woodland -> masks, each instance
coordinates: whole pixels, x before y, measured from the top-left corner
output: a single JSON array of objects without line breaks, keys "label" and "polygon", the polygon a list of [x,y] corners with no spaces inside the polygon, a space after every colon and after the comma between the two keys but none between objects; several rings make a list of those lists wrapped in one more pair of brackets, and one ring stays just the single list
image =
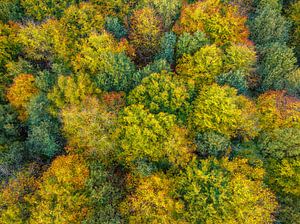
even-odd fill
[{"label": "woodland", "polygon": [[300,224],[300,0],[74,0],[0,0],[0,224],[219,224]]}]

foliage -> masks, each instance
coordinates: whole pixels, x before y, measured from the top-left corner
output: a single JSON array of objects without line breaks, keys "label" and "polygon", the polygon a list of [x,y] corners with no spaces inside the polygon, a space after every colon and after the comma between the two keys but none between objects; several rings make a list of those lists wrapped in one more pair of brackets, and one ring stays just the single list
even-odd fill
[{"label": "foliage", "polygon": [[142,105],[133,105],[124,109],[124,111],[119,120],[118,136],[120,147],[119,158],[129,167],[134,168],[135,163],[141,160],[145,160],[151,162],[161,162],[165,161],[178,166],[184,165],[190,160],[191,156],[190,152],[192,148],[190,148],[186,130],[177,126],[175,122],[176,119],[174,115],[170,115],[165,113],[152,114]]},{"label": "foliage", "polygon": [[18,39],[22,45],[23,51],[28,59],[38,61],[52,61],[56,59],[62,59],[67,57],[70,52],[68,52],[66,43],[67,43],[66,37],[62,30],[61,25],[58,21],[53,19],[49,19],[44,23],[37,25],[33,23],[28,23],[25,27],[21,29],[18,35]]},{"label": "foliage", "polygon": [[85,43],[82,47],[81,51],[74,63],[74,67],[81,72],[89,74],[92,80],[94,80],[98,88],[109,91],[127,91],[135,85],[140,79],[139,77],[135,75],[135,66],[133,62],[126,56],[124,52],[124,48],[118,44],[116,40],[110,34],[106,33],[106,32],[100,35],[96,34],[92,34]]},{"label": "foliage", "polygon": [[259,146],[262,152],[266,158],[270,157],[278,159],[283,159],[283,158],[300,156],[300,129],[297,127],[293,127],[289,128],[281,128],[275,129],[269,132],[266,132],[261,135],[260,134],[259,142]]},{"label": "foliage", "polygon": [[143,0],[138,3],[143,7],[150,7],[154,9],[156,11],[160,18],[161,18],[165,19],[163,20],[164,30],[169,30],[174,23],[175,21],[178,17],[180,13],[180,10],[182,5],[182,1],[180,0],[154,0]]},{"label": "foliage", "polygon": [[149,8],[145,8],[138,10],[134,11],[131,17],[130,22],[130,27],[129,38],[130,42],[134,47],[136,51],[137,61],[144,63],[151,61],[153,55],[158,52],[160,40],[162,35],[162,31],[161,24],[160,20],[156,17],[154,9],[147,7]]},{"label": "foliage", "polygon": [[26,108],[27,105],[31,98],[37,94],[38,93],[38,89],[36,88],[34,82],[35,80],[32,74],[20,74],[19,76],[15,78],[13,84],[9,88],[7,92],[7,97],[12,106],[13,106],[17,109],[19,113],[19,117],[22,121],[26,120],[28,116],[28,112]]},{"label": "foliage", "polygon": [[29,115],[28,124],[28,137],[26,143],[29,151],[32,158],[37,158],[41,159],[45,158],[47,159],[51,158],[62,150],[63,141],[60,135],[60,125],[59,121],[50,115],[48,111],[49,106],[49,102],[45,94],[39,94],[31,100],[28,106]]},{"label": "foliage", "polygon": [[176,43],[176,34],[172,32],[168,32],[166,33],[165,33],[161,40],[160,46],[160,50],[158,54],[156,55],[155,60],[164,59],[170,64],[174,64],[175,47]]},{"label": "foliage", "polygon": [[33,164],[28,167],[28,168],[23,170],[17,174],[15,178],[10,179],[8,183],[2,186],[0,193],[0,223],[27,223],[30,213],[30,203],[26,199],[31,196],[32,196],[35,191],[38,187],[34,176],[33,175],[34,170],[38,169],[37,165]]},{"label": "foliage", "polygon": [[25,11],[26,15],[33,17],[35,19],[40,21],[54,16],[55,17],[61,17],[65,9],[69,7],[69,6],[78,2],[77,0],[66,0],[68,1],[50,0],[43,1],[35,0],[20,0],[21,4]]},{"label": "foliage", "polygon": [[227,85],[236,89],[237,89],[239,94],[243,94],[247,95],[249,91],[248,90],[248,84],[247,79],[250,75],[246,72],[242,70],[239,70],[231,72],[225,73],[224,73],[216,77],[216,82],[220,85]]},{"label": "foliage", "polygon": [[263,223],[271,223],[273,218],[272,214],[275,210],[277,206],[274,194],[263,185],[263,179],[264,169],[252,167],[247,164],[247,160],[243,159],[236,159],[232,161],[225,159],[219,160],[212,159],[202,160],[200,162],[194,161],[187,167],[185,172],[178,178],[177,189],[178,194],[185,204],[185,208],[186,212],[184,216],[189,223]]},{"label": "foliage", "polygon": [[286,92],[282,91],[269,91],[259,96],[257,104],[259,121],[262,131],[270,131],[274,130],[278,128],[293,127],[299,127],[300,111],[299,113],[300,103],[297,98],[286,95]]},{"label": "foliage", "polygon": [[184,118],[188,115],[186,110],[189,108],[189,102],[188,104],[189,96],[186,86],[174,74],[163,71],[161,74],[154,73],[150,76],[146,77],[142,80],[141,84],[131,91],[128,96],[127,99],[128,104],[143,104],[147,108],[153,113],[157,113],[162,112],[173,114]]},{"label": "foliage", "polygon": [[219,158],[225,156],[228,151],[229,151],[230,147],[230,138],[221,134],[212,131],[208,131],[206,132],[197,134],[196,137],[197,152],[199,153],[201,157],[205,157],[212,156]]},{"label": "foliage", "polygon": [[215,84],[204,87],[202,91],[194,102],[194,111],[190,118],[190,127],[197,132],[214,131],[227,137],[234,137],[238,135],[247,138],[255,137],[257,134],[257,123],[255,117],[256,112],[253,104],[250,100],[243,96],[238,96],[236,90],[227,86],[221,87]]},{"label": "foliage", "polygon": [[221,73],[222,69],[222,50],[214,45],[208,45],[201,48],[193,55],[184,54],[182,58],[178,60],[178,63],[176,68],[176,72],[181,76],[187,78],[191,78],[195,80],[200,79],[201,83],[210,84],[214,81],[215,77]]},{"label": "foliage", "polygon": [[293,24],[292,29],[293,27],[291,34],[292,40],[291,44],[295,47],[295,52],[298,58],[298,62],[299,62],[300,56],[300,49],[299,45],[300,41],[300,3],[299,1],[295,1],[294,3],[290,4],[288,12],[288,16],[292,22]]},{"label": "foliage", "polygon": [[[19,30],[19,26],[18,25],[13,23],[5,24],[3,24],[0,20],[0,72],[4,72],[5,70],[5,65],[10,61],[15,59],[18,54],[20,50],[20,46],[17,38],[17,34]],[[1,82],[2,82],[2,77],[0,78]]]},{"label": "foliage", "polygon": [[258,45],[263,45],[268,44],[274,42],[278,42],[281,44],[286,42],[288,38],[288,31],[289,25],[285,18],[281,16],[280,12],[277,8],[279,4],[277,0],[276,0],[274,5],[268,1],[266,5],[264,1],[261,1],[259,6],[257,8],[253,20],[251,20],[249,25],[251,33],[250,36],[251,40],[255,42]]},{"label": "foliage", "polygon": [[230,43],[248,43],[247,39],[248,35],[248,31],[245,25],[246,18],[242,16],[238,13],[238,8],[234,5],[222,3],[222,0],[207,0],[203,1],[200,1],[190,5],[185,6],[182,11],[179,19],[173,29],[177,34],[181,34],[185,32],[194,33],[198,31],[202,31],[208,36],[211,41],[217,45],[222,45]]},{"label": "foliage", "polygon": [[83,38],[88,38],[91,33],[96,32],[101,33],[104,28],[104,19],[95,6],[95,5],[88,3],[81,3],[79,6],[75,5],[70,6],[67,10],[65,10],[64,14],[61,19],[60,22],[65,31],[69,41],[70,48],[79,47],[76,44],[80,45],[82,41],[80,40]]},{"label": "foliage", "polygon": [[93,97],[88,97],[78,104],[72,104],[62,110],[61,114],[63,126],[63,132],[68,141],[68,145],[73,147],[78,150],[82,150],[85,155],[97,157],[99,159],[108,162],[109,158],[112,154],[114,149],[111,141],[110,134],[110,129],[114,124],[114,118],[112,113],[109,113],[97,98]]},{"label": "foliage", "polygon": [[293,72],[296,68],[296,64],[297,60],[294,55],[293,50],[285,45],[278,42],[276,42],[267,46],[261,50],[261,58],[258,67],[258,72],[262,79],[261,88],[264,91],[272,89],[275,90],[281,90],[285,89],[289,87],[289,80],[294,74]]},{"label": "foliage", "polygon": [[9,21],[16,21],[22,18],[23,14],[22,10],[19,3],[19,0],[2,0],[0,3],[0,21],[7,23]]},{"label": "foliage", "polygon": [[89,96],[100,94],[100,90],[96,88],[94,83],[92,83],[88,76],[83,74],[78,74],[77,76],[73,75],[74,76],[62,76],[62,75],[58,77],[57,84],[53,88],[48,94],[48,99],[53,103],[53,107],[51,111],[54,115],[57,113],[56,109],[62,109],[70,105],[78,105]]},{"label": "foliage", "polygon": [[173,188],[173,181],[169,179],[164,175],[159,173],[148,177],[140,179],[137,187],[134,192],[130,195],[121,203],[120,208],[123,215],[128,219],[128,223],[183,223],[185,222],[178,220],[179,214],[183,212],[183,204],[172,197],[171,192]]},{"label": "foliage", "polygon": [[86,187],[85,191],[88,199],[88,203],[90,210],[89,215],[83,223],[95,224],[102,223],[112,223],[114,224],[121,223],[121,215],[119,214],[118,207],[122,194],[121,190],[115,185],[120,184],[120,176],[114,176],[115,174],[110,172],[106,170],[102,164],[98,161],[89,161],[89,165],[90,171],[89,178],[86,183]]},{"label": "foliage", "polygon": [[64,224],[69,223],[81,223],[88,214],[87,200],[88,200],[84,194],[84,190],[86,182],[89,176],[89,170],[87,165],[81,157],[77,155],[68,155],[66,156],[60,156],[56,158],[48,169],[43,175],[38,184],[38,188],[35,194],[29,199],[32,207],[32,213],[30,218],[30,222],[39,223],[60,223]]},{"label": "foliage", "polygon": [[185,32],[181,34],[178,38],[176,45],[176,57],[179,58],[183,56],[184,54],[188,54],[192,55],[195,53],[202,47],[209,44],[209,39],[207,38],[206,37],[204,33],[199,31],[196,31],[196,32],[192,34]]},{"label": "foliage", "polygon": [[115,17],[111,17],[109,16],[105,18],[105,26],[106,30],[113,34],[115,38],[120,39],[123,37],[125,37],[127,35],[127,31],[125,27],[122,23],[119,18]]},{"label": "foliage", "polygon": [[253,67],[256,61],[256,54],[253,48],[251,48],[245,45],[232,45],[227,48],[226,48],[224,56],[223,65],[223,69],[225,72],[241,70],[250,71]]}]

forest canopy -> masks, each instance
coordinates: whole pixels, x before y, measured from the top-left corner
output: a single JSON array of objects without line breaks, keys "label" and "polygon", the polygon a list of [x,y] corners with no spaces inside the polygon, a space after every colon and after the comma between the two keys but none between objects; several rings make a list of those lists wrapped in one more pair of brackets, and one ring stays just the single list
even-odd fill
[{"label": "forest canopy", "polygon": [[137,224],[188,224],[300,224],[300,0],[43,0],[0,0],[0,223],[7,224]]}]

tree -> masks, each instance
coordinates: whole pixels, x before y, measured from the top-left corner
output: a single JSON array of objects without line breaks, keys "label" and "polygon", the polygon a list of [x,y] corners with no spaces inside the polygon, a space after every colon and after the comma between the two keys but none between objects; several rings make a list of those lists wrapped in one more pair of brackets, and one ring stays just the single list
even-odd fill
[{"label": "tree", "polygon": [[19,113],[19,119],[23,121],[25,121],[26,120],[28,116],[27,105],[31,99],[33,97],[38,93],[38,89],[36,87],[34,83],[35,82],[35,78],[30,74],[20,74],[19,76],[15,78],[13,84],[9,88],[7,92],[7,97],[12,106],[16,108]]},{"label": "tree", "polygon": [[104,32],[104,33],[100,35],[96,34],[92,34],[87,40],[85,44],[82,47],[81,51],[76,60],[73,64],[75,69],[83,73],[89,74],[92,80],[95,81],[97,87],[103,90],[110,91],[127,91],[131,89],[140,79],[140,77],[136,77],[135,72],[135,66],[133,62],[126,56],[124,47],[122,45],[118,45],[117,41],[108,33]]},{"label": "tree", "polygon": [[285,45],[278,42],[274,42],[274,43],[267,46],[261,49],[261,56],[258,67],[258,72],[262,79],[261,84],[261,89],[264,91],[272,89],[273,90],[281,90],[286,89],[291,86],[289,82],[294,74],[296,67],[297,60],[294,55],[293,50]]},{"label": "tree", "polygon": [[60,223],[64,224],[69,223],[81,223],[87,217],[89,210],[87,204],[88,200],[84,193],[84,189],[89,175],[89,170],[85,161],[79,155],[68,155],[66,156],[60,156],[56,158],[48,169],[43,175],[39,181],[37,191],[33,196],[29,198],[32,208],[32,213],[30,218],[30,222],[47,224],[45,223]]},{"label": "tree", "polygon": [[105,29],[109,32],[113,34],[115,38],[119,40],[124,37],[127,36],[128,32],[124,25],[120,19],[116,17],[107,16],[105,19]]},{"label": "tree", "polygon": [[89,178],[86,183],[85,192],[87,196],[88,201],[89,215],[85,218],[84,223],[94,224],[103,223],[122,223],[121,215],[118,209],[123,194],[122,190],[123,178],[120,173],[114,173],[110,170],[107,170],[103,164],[95,158],[88,161],[90,173]]},{"label": "tree", "polygon": [[135,190],[132,194],[128,195],[126,199],[121,203],[120,208],[122,213],[128,221],[128,223],[185,223],[180,220],[180,213],[183,213],[183,203],[178,201],[172,197],[171,193],[173,189],[173,181],[166,176],[162,174],[158,173],[151,176],[140,179]]},{"label": "tree", "polygon": [[176,45],[176,58],[180,58],[181,57],[185,54],[193,55],[195,53],[202,47],[209,44],[210,42],[203,32],[198,31],[192,34],[185,32],[181,34],[178,38]]},{"label": "tree", "polygon": [[75,148],[77,150],[82,151],[84,155],[96,157],[103,162],[109,162],[109,158],[114,154],[114,149],[113,144],[111,141],[111,129],[114,124],[114,115],[106,110],[105,105],[101,104],[97,98],[93,97],[88,97],[79,104],[74,104],[64,108],[61,112],[61,115],[63,126],[62,130],[68,142],[68,145]]},{"label": "tree", "polygon": [[[6,71],[5,66],[9,61],[15,60],[21,49],[20,48],[20,44],[17,38],[17,34],[18,34],[20,28],[17,24],[13,23],[11,23],[5,24],[0,21],[0,69],[0,73],[2,73]],[[3,81],[1,77],[1,86]]]},{"label": "tree", "polygon": [[28,106],[29,115],[28,122],[28,137],[26,141],[27,148],[29,151],[30,157],[36,159],[43,159],[47,161],[53,157],[61,151],[63,146],[63,140],[60,133],[60,124],[58,120],[49,114],[48,110],[49,106],[49,102],[45,94],[41,93],[35,97],[31,100]]},{"label": "tree", "polygon": [[294,3],[290,4],[288,11],[288,16],[292,22],[292,33],[291,31],[292,40],[291,44],[294,48],[295,46],[295,52],[297,56],[298,60],[299,63],[300,59],[300,49],[299,45],[300,41],[300,3],[299,1],[295,1]]},{"label": "tree", "polygon": [[124,110],[119,119],[119,126],[117,131],[118,142],[119,140],[120,151],[118,156],[121,161],[130,168],[134,169],[138,161],[147,161],[151,163],[157,163],[166,162],[176,166],[183,166],[191,159],[191,152],[193,149],[187,138],[187,131],[183,128],[179,128],[174,121],[176,120],[175,116],[164,113],[152,114],[142,105],[133,105],[124,109]]},{"label": "tree", "polygon": [[215,77],[221,73],[223,65],[222,58],[222,50],[214,45],[209,45],[201,48],[193,55],[184,54],[182,58],[178,60],[176,68],[176,72],[181,76],[187,78],[191,78],[198,81],[203,84],[210,84],[214,81]]},{"label": "tree", "polygon": [[223,3],[219,0],[206,0],[204,1],[200,1],[190,5],[186,5],[182,10],[181,15],[179,19],[173,28],[176,34],[181,34],[185,32],[192,33],[199,31],[204,32],[214,44],[219,45],[225,45],[231,43],[240,44],[238,43],[243,43],[247,44],[248,31],[245,25],[246,18],[242,16],[238,13],[238,8],[234,5]]},{"label": "tree", "polygon": [[61,17],[65,9],[69,7],[69,6],[78,2],[77,0],[69,0],[65,1],[55,0],[48,0],[44,1],[34,0],[20,0],[21,4],[25,11],[27,15],[32,17],[37,20],[41,21],[47,18],[53,17]]},{"label": "tree", "polygon": [[250,38],[253,41],[258,45],[262,45],[269,44],[273,42],[278,42],[281,44],[286,42],[288,38],[288,28],[289,26],[286,20],[280,13],[280,5],[277,0],[276,1],[270,2],[261,1],[258,6],[254,15],[254,17],[250,22],[249,26],[251,31]]},{"label": "tree", "polygon": [[160,74],[155,73],[149,76],[144,78],[139,86],[138,86],[130,92],[127,98],[128,104],[143,104],[147,108],[153,113],[157,113],[162,112],[173,114],[177,116],[182,119],[187,118],[187,113],[190,107],[188,102],[189,100],[189,95],[186,87],[175,74],[168,73],[164,71]]},{"label": "tree", "polygon": [[299,113],[300,103],[297,98],[289,96],[283,91],[269,91],[261,95],[260,95],[257,101],[258,115],[260,126],[263,131],[271,131],[280,128],[299,127],[300,111]]},{"label": "tree", "polygon": [[220,85],[222,86],[227,85],[236,89],[237,89],[239,94],[243,94],[245,95],[249,94],[249,87],[248,80],[251,76],[247,71],[241,70],[237,70],[235,71],[231,71],[227,73],[223,73],[217,76],[216,78],[216,82]]},{"label": "tree", "polygon": [[225,159],[218,160],[211,158],[206,160],[193,161],[180,176],[177,181],[177,194],[185,205],[185,211],[184,218],[190,223],[264,223],[270,223],[274,220],[272,213],[276,210],[277,206],[275,195],[268,189],[264,186],[263,181],[264,169],[249,166],[246,159],[235,159],[232,161]]},{"label": "tree", "polygon": [[29,167],[22,170],[16,174],[16,177],[10,179],[7,184],[3,185],[0,190],[0,223],[27,223],[30,215],[30,204],[27,198],[31,197],[37,189],[38,187],[35,174],[41,168],[36,164],[30,164]]},{"label": "tree", "polygon": [[169,1],[163,0],[143,0],[139,2],[140,7],[150,7],[154,9],[160,17],[160,18],[164,18],[163,19],[164,30],[169,30],[174,23],[175,21],[178,17],[180,13],[180,10],[182,5],[182,1],[178,0],[173,0]]},{"label": "tree", "polygon": [[206,157],[213,156],[219,158],[224,156],[227,154],[231,147],[229,146],[231,145],[230,138],[221,134],[211,131],[205,131],[207,132],[199,133],[197,134],[195,139],[196,141],[197,151],[200,155],[202,157]]},{"label": "tree", "polygon": [[16,21],[22,18],[23,14],[22,9],[21,9],[19,0],[2,0],[0,4],[0,20],[5,23],[6,23],[9,21]]},{"label": "tree", "polygon": [[257,136],[257,126],[255,106],[252,101],[243,96],[238,96],[236,90],[227,86],[221,87],[214,83],[213,85],[204,87],[194,102],[194,110],[190,117],[190,127],[196,132],[214,131],[227,137],[235,137],[239,135],[245,138],[251,138]]},{"label": "tree", "polygon": [[136,60],[141,63],[144,64],[151,61],[152,58],[159,48],[159,45],[162,34],[161,22],[159,18],[156,17],[155,12],[152,8],[147,7],[139,10],[134,11],[131,17],[130,22],[130,27],[129,38],[130,42],[134,47],[136,51]]},{"label": "tree", "polygon": [[18,39],[23,47],[23,51],[26,57],[27,58],[34,61],[39,62],[43,61],[47,62],[51,62],[58,59],[62,60],[63,59],[67,60],[72,52],[67,47],[67,39],[65,34],[61,25],[58,21],[53,19],[49,19],[44,23],[37,25],[33,23],[28,23],[25,27],[21,29],[18,35]]},{"label": "tree", "polygon": [[155,57],[156,60],[163,59],[164,59],[170,64],[174,64],[175,49],[176,39],[176,35],[172,32],[167,32],[169,33],[165,33],[161,40],[160,46],[160,50],[158,53]]},{"label": "tree", "polygon": [[101,33],[104,28],[104,19],[98,10],[96,6],[90,3],[82,3],[78,5],[73,5],[66,9],[60,21],[61,24],[66,33],[69,43],[69,48],[73,50],[74,46],[78,49],[82,43],[82,38],[88,38],[92,32],[96,32]]},{"label": "tree", "polygon": [[48,99],[53,103],[53,107],[51,109],[52,114],[57,115],[58,111],[70,105],[78,105],[88,97],[94,95],[100,95],[101,91],[95,87],[95,84],[91,82],[90,78],[86,75],[82,74],[77,74],[79,75],[65,76],[62,75],[58,77],[57,83],[47,95]]},{"label": "tree", "polygon": [[249,72],[253,69],[256,62],[256,54],[253,48],[249,47],[245,45],[232,45],[225,49],[225,50],[223,62],[223,68],[224,72],[228,72],[232,71],[243,70]]}]

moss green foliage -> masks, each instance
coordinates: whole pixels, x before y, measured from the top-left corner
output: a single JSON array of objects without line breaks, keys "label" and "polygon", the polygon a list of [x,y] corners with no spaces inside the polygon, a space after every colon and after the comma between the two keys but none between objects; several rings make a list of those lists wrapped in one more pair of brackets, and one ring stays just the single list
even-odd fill
[{"label": "moss green foliage", "polygon": [[172,114],[177,115],[181,118],[186,118],[189,106],[189,96],[187,88],[181,80],[174,74],[163,71],[161,74],[155,73],[147,77],[142,80],[141,84],[131,91],[128,96],[128,104],[142,104],[149,109],[152,113],[156,113],[163,112]]},{"label": "moss green foliage", "polygon": [[243,159],[236,159],[232,161],[225,159],[218,160],[214,159],[206,159],[208,160],[194,161],[187,167],[186,172],[179,177],[177,184],[177,191],[184,203],[186,212],[184,215],[188,222],[193,223],[201,222],[208,223],[212,222],[217,223],[251,223],[272,222],[270,215],[276,208],[275,195],[263,186],[263,169],[251,167],[247,164],[247,160]]}]

